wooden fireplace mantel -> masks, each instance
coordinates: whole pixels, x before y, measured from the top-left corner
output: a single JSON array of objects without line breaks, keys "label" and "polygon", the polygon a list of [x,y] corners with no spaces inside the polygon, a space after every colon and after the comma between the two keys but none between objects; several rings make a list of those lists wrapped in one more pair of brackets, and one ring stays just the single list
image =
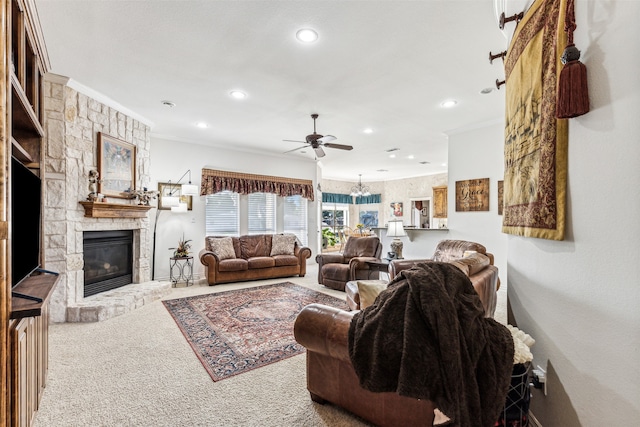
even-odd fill
[{"label": "wooden fireplace mantel", "polygon": [[82,201],[78,202],[85,208],[85,217],[96,218],[145,218],[148,210],[150,210],[153,206],[126,204],[121,204],[101,202]]}]

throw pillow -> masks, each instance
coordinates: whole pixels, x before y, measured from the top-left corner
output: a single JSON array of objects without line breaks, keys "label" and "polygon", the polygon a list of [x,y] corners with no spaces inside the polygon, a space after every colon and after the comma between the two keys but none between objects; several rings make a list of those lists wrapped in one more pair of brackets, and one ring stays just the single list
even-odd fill
[{"label": "throw pillow", "polygon": [[207,237],[208,243],[211,250],[220,260],[231,259],[235,259],[236,257],[231,237],[223,237],[219,238]]},{"label": "throw pillow", "polygon": [[487,267],[490,263],[489,257],[483,254],[475,252],[477,253],[471,253],[469,256],[451,261],[456,263],[456,266],[461,267],[457,264],[463,264],[467,267],[468,271],[467,275],[470,276],[475,274]]},{"label": "throw pillow", "polygon": [[454,260],[449,263],[457,267],[468,277],[469,275],[469,266],[463,262],[462,263],[462,259],[458,259],[460,260]]},{"label": "throw pillow", "polygon": [[361,281],[357,281],[359,297],[360,297],[360,310],[364,309],[372,304],[380,293],[387,288],[388,282],[379,280],[363,280]]},{"label": "throw pillow", "polygon": [[272,246],[270,256],[281,255],[294,255],[295,244],[296,240],[296,236],[293,234],[277,234],[272,236]]}]

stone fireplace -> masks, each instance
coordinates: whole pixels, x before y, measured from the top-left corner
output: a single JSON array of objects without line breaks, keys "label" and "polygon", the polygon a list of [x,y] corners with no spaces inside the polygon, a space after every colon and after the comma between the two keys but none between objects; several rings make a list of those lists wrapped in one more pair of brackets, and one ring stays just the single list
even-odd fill
[{"label": "stone fireplace", "polygon": [[[45,83],[45,120],[46,134],[44,164],[45,197],[43,238],[46,269],[60,273],[60,280],[52,295],[49,309],[51,322],[99,321],[122,314],[161,297],[168,292],[171,284],[151,281],[151,237],[149,212],[142,218],[117,217],[105,218],[86,217],[80,201],[85,201],[88,193],[88,172],[97,168],[97,133],[101,132],[136,145],[136,189],[149,185],[149,173],[150,127],[144,121],[106,98],[98,100],[101,95],[65,77],[48,74]],[[112,234],[117,231],[130,235],[130,278],[121,279],[113,289],[100,289],[97,293],[85,296],[85,267],[96,267],[86,264],[84,240],[86,234],[100,233]],[[108,202],[118,204],[132,204],[130,200],[110,198]]]},{"label": "stone fireplace", "polygon": [[133,230],[114,230],[112,231],[83,231],[84,285],[84,298],[90,296],[128,285],[132,283],[133,259],[132,249],[133,241]]}]

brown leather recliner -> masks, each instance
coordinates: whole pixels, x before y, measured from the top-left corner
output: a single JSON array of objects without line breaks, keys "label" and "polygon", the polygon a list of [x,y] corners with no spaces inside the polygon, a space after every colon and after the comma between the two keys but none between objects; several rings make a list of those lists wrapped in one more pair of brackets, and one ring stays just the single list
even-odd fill
[{"label": "brown leather recliner", "polygon": [[344,291],[347,282],[352,280],[378,278],[377,273],[374,273],[377,277],[370,277],[369,267],[366,263],[367,260],[374,260],[379,259],[382,252],[382,245],[378,236],[360,237],[351,236],[347,241],[343,253],[317,254],[316,259],[318,266],[318,283],[333,289]]}]

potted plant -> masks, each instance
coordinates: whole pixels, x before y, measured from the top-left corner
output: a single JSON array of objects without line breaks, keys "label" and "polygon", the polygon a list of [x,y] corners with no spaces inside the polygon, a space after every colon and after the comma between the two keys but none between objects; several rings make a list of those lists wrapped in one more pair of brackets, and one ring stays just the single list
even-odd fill
[{"label": "potted plant", "polygon": [[334,246],[337,242],[337,240],[334,232],[329,228],[323,228],[322,231],[322,248],[325,249],[329,246]]},{"label": "potted plant", "polygon": [[173,248],[169,248],[170,250],[174,250],[173,258],[184,258],[189,256],[189,251],[191,248],[191,243],[190,245],[191,240],[184,240],[184,234],[182,238],[178,243],[177,247]]}]

